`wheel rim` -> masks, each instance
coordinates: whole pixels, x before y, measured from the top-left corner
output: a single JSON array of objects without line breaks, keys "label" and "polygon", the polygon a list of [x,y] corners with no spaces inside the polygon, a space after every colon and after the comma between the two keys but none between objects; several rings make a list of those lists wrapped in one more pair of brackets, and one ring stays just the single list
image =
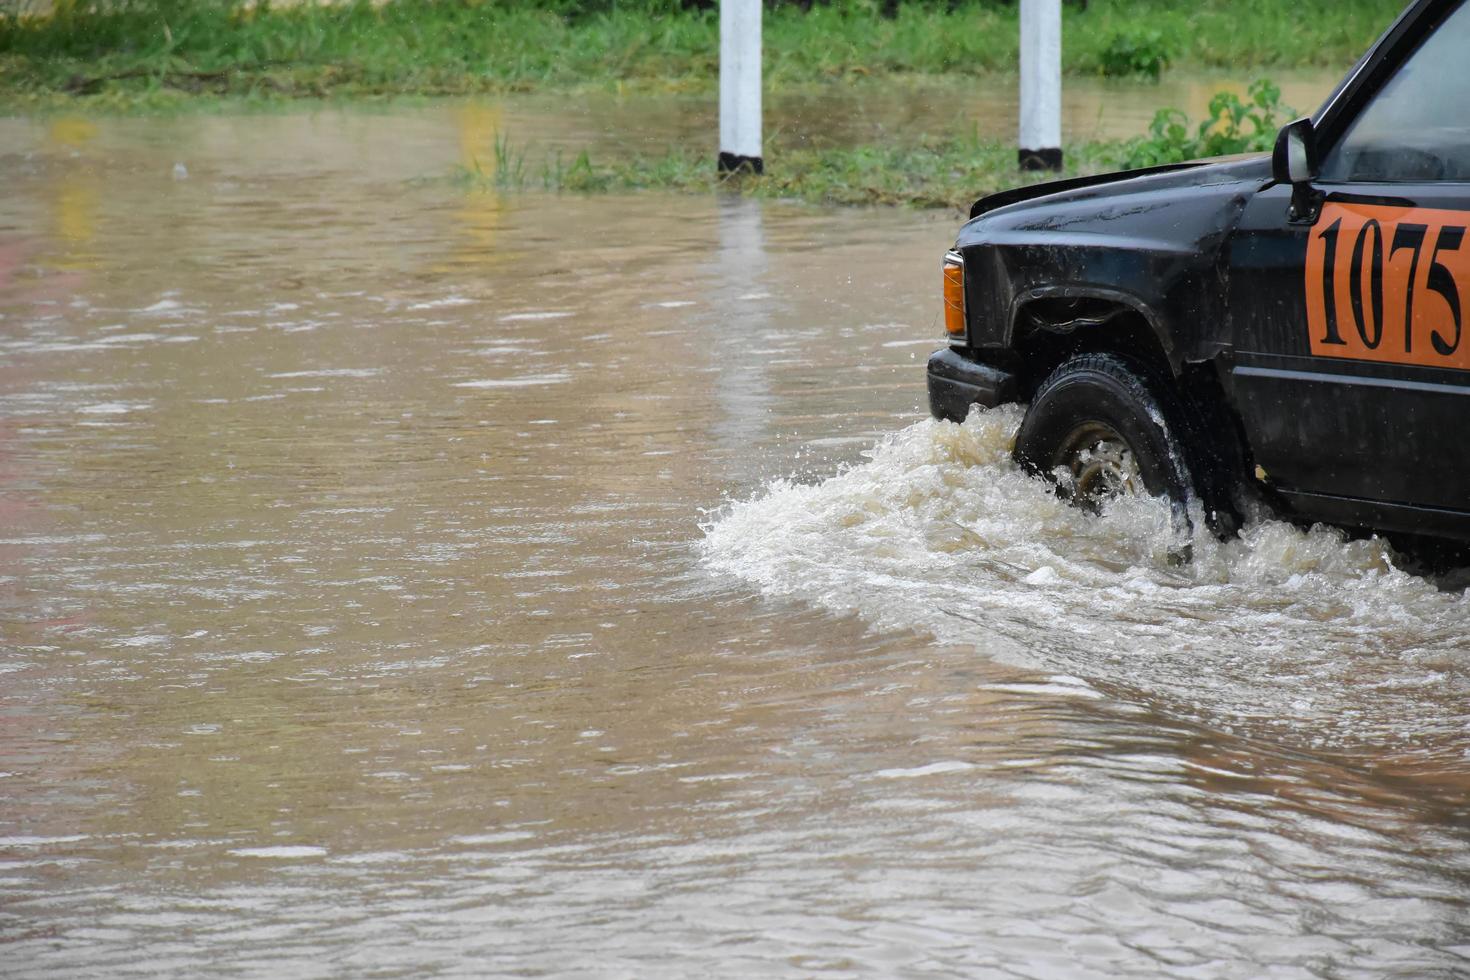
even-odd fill
[{"label": "wheel rim", "polygon": [[1106,501],[1120,497],[1139,497],[1148,495],[1136,456],[1127,442],[1112,426],[1099,422],[1089,422],[1075,430],[1064,443],[1058,463],[1069,472],[1072,498],[1089,509],[1097,509]]}]

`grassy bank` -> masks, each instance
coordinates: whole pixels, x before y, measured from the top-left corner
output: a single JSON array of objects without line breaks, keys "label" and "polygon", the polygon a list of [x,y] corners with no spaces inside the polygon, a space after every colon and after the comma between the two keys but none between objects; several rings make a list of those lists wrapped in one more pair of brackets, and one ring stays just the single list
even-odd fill
[{"label": "grassy bank", "polygon": [[[814,149],[767,148],[765,175],[717,175],[707,149],[671,148],[662,154],[603,161],[588,156],[542,155],[501,138],[484,160],[456,172],[454,179],[469,190],[587,192],[654,190],[699,193],[722,191],[758,197],[842,205],[889,205],[965,209],[981,194],[1056,175],[1018,175],[1015,146],[963,139],[924,142],[917,145]],[[1070,148],[1067,157],[1069,174],[1097,172],[1117,158],[1116,146],[1090,145]]]},{"label": "grassy bank", "polygon": [[[629,0],[609,10],[578,13],[570,7],[470,0],[352,0],[327,7],[310,2],[280,8],[231,0],[58,0],[50,16],[28,14],[23,2],[0,0],[0,103],[16,106],[78,101],[109,105],[196,94],[267,97],[402,94],[439,95],[585,85],[697,88],[709,85],[717,75],[718,15],[657,0]],[[1402,0],[1206,0],[1092,0],[1084,9],[1066,6],[1064,64],[1069,73],[1152,74],[1162,67],[1347,66],[1400,10]],[[850,0],[803,11],[787,4],[767,13],[764,44],[768,85],[887,73],[980,74],[1014,69],[1018,34],[1015,4],[992,0],[903,4],[890,19],[871,2]]]},{"label": "grassy bank", "polygon": [[[777,138],[765,146],[765,174],[716,174],[708,148],[671,148],[662,154],[609,161],[595,160],[588,154],[539,154],[501,134],[471,166],[458,169],[453,180],[472,191],[514,191],[593,192],[652,190],[704,193],[717,191],[830,205],[893,205],[964,210],[980,195],[1060,176],[1055,174],[1018,173],[1014,144],[972,137],[841,148],[787,148]],[[1267,79],[1253,83],[1245,100],[1227,91],[1216,94],[1204,119],[1190,121],[1179,109],[1161,109],[1147,133],[1130,140],[1076,144],[1065,149],[1066,176],[1168,164],[1209,157],[1270,150],[1280,126],[1296,113],[1280,102],[1280,90]]]}]

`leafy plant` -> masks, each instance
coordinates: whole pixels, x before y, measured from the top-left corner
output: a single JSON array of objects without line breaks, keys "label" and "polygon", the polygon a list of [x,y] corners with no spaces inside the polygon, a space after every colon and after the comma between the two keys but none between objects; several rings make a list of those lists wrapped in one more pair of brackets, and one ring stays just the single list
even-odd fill
[{"label": "leafy plant", "polygon": [[1121,164],[1129,168],[1146,167],[1241,153],[1267,151],[1272,148],[1279,128],[1296,113],[1280,102],[1280,88],[1268,79],[1261,79],[1249,85],[1247,101],[1242,101],[1234,92],[1217,92],[1209,104],[1209,117],[1193,127],[1184,112],[1174,108],[1161,109],[1153,118],[1148,135],[1130,140],[1122,146]]},{"label": "leafy plant", "polygon": [[1162,31],[1156,27],[1133,25],[1113,33],[1097,56],[1100,73],[1106,76],[1145,76],[1156,81],[1173,59],[1171,47]]}]

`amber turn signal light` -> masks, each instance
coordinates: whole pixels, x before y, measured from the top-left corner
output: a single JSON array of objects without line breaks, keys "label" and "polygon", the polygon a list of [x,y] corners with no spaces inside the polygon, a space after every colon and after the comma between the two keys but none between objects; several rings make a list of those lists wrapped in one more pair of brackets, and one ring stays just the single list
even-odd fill
[{"label": "amber turn signal light", "polygon": [[963,257],[957,251],[950,251],[945,256],[943,266],[943,292],[945,325],[946,333],[952,338],[962,338],[966,331],[964,303],[964,272]]}]

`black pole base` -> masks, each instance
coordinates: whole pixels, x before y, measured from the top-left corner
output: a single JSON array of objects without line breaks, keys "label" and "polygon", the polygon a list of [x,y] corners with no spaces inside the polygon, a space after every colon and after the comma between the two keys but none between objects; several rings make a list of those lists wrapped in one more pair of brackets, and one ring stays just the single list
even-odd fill
[{"label": "black pole base", "polygon": [[1063,152],[1060,148],[1028,149],[1023,148],[1018,150],[1018,166],[1023,171],[1041,171],[1060,172],[1063,168]]},{"label": "black pole base", "polygon": [[722,151],[719,155],[717,169],[720,174],[727,174],[748,173],[756,175],[760,175],[764,173],[763,158],[759,156],[748,156],[730,153]]}]

